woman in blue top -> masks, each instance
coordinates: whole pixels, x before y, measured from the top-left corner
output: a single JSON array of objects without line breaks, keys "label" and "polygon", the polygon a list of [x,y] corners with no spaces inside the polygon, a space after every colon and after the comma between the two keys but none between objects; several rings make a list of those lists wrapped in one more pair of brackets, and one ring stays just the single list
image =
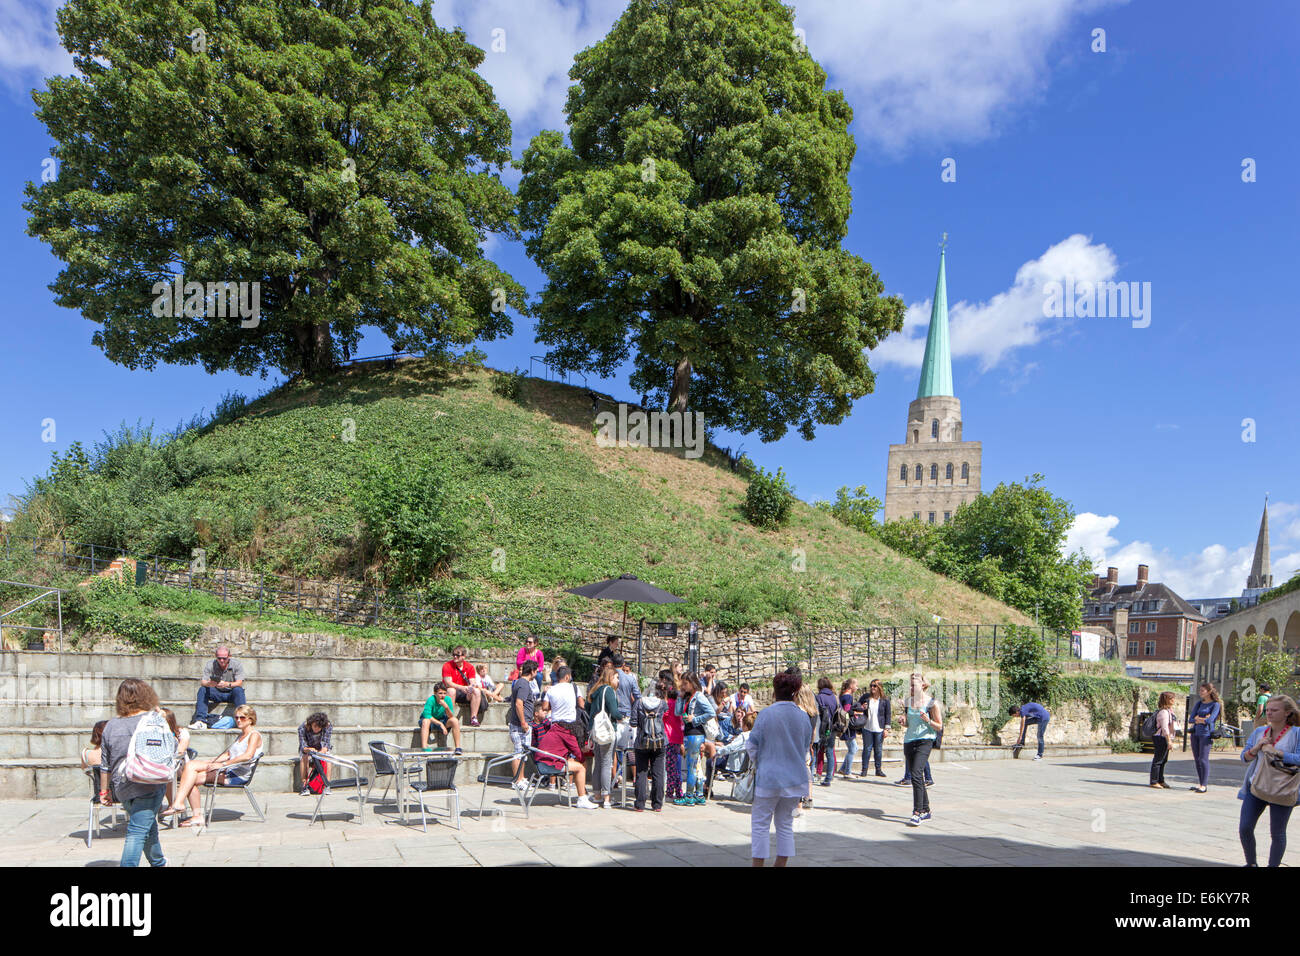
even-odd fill
[{"label": "woman in blue top", "polygon": [[1201,683],[1199,690],[1200,700],[1189,715],[1193,724],[1192,743],[1193,755],[1199,783],[1190,789],[1200,793],[1206,793],[1209,773],[1209,756],[1214,730],[1221,713],[1221,701],[1218,693],[1212,682]]},{"label": "woman in blue top", "polygon": [[908,825],[917,826],[923,821],[931,818],[931,812],[925,780],[925,768],[935,741],[942,728],[941,706],[934,698],[927,696],[928,685],[921,673],[912,673],[910,683],[910,694],[904,701],[904,708],[898,719],[905,723],[904,750],[905,765],[909,770],[913,793],[913,811]]},{"label": "woman in blue top", "polygon": [[699,757],[701,748],[705,740],[705,725],[708,720],[715,717],[716,710],[712,701],[703,691],[700,679],[694,672],[688,672],[681,677],[681,692],[676,703],[676,711],[683,721],[686,770],[685,796],[673,801],[677,806],[705,805],[704,786],[704,777],[699,768]]},{"label": "woman in blue top", "polygon": [[1254,829],[1265,808],[1269,808],[1271,841],[1268,866],[1279,867],[1286,848],[1286,828],[1293,806],[1266,802],[1252,793],[1251,786],[1262,760],[1279,753],[1284,764],[1300,766],[1300,710],[1293,699],[1284,695],[1270,697],[1264,709],[1266,723],[1254,729],[1249,737],[1241,760],[1250,764],[1238,796],[1242,801],[1239,832],[1247,866],[1257,866],[1256,847]]}]

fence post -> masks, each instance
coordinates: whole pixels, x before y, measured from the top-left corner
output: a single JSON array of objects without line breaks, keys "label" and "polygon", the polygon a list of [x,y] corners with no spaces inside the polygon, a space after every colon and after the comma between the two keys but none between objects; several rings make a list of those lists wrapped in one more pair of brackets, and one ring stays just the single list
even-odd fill
[{"label": "fence post", "polygon": [[463,624],[464,602],[463,597],[458,597],[457,618],[457,627],[458,633],[462,628]]},{"label": "fence post", "polygon": [[914,625],[914,665],[919,663],[919,625]]},{"label": "fence post", "polygon": [[814,645],[813,638],[809,636],[808,642],[809,664],[809,671],[810,675],[814,672],[813,659],[813,649]]},{"label": "fence post", "polygon": [[995,624],[991,627],[993,628],[992,641],[992,647],[991,654],[992,658],[996,660],[997,654],[996,650],[997,634],[997,625]]},{"label": "fence post", "polygon": [[637,644],[637,672],[639,678],[643,673],[643,641],[645,620],[643,616],[638,623]]},{"label": "fence post", "polygon": [[956,630],[956,646],[955,663],[960,664],[960,625],[957,625]]},{"label": "fence post", "polygon": [[66,538],[61,539],[61,565],[65,567],[67,563],[66,554]]},{"label": "fence post", "polygon": [[264,581],[265,577],[263,573],[259,578],[259,608],[258,615],[261,616],[263,612],[264,602]]},{"label": "fence post", "polygon": [[335,622],[337,623],[341,618],[341,581],[336,584],[336,605]]},{"label": "fence post", "polygon": [[380,613],[380,598],[379,589],[376,587],[375,598],[375,613],[373,625],[377,627],[378,625]]},{"label": "fence post", "polygon": [[891,627],[892,649],[892,665],[896,667],[897,659],[897,627]]},{"label": "fence post", "polygon": [[838,633],[839,641],[839,656],[840,660],[839,673],[842,680],[844,673],[844,655],[843,634],[843,630],[839,629]]},{"label": "fence post", "polygon": [[94,543],[91,543],[91,574],[93,575],[95,572],[95,547]]},{"label": "fence post", "polygon": [[187,594],[192,593],[192,570],[187,567]]},{"label": "fence post", "polygon": [[1060,642],[1060,635],[1059,630],[1056,635],[1056,640],[1055,644],[1056,648],[1055,652],[1057,657],[1059,658]]},{"label": "fence post", "polygon": [[222,597],[223,603],[227,602],[228,586],[229,568],[224,568],[223,585],[223,593]]}]

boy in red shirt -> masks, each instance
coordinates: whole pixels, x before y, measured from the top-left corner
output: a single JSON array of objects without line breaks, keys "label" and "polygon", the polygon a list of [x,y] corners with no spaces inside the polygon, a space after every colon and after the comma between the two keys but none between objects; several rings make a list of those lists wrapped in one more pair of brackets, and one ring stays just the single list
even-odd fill
[{"label": "boy in red shirt", "polygon": [[466,647],[458,646],[453,651],[453,659],[443,665],[442,679],[453,692],[456,704],[468,704],[470,709],[470,727],[479,727],[478,713],[482,706],[483,692],[481,688],[473,685],[472,681],[476,676],[474,666],[466,660]]}]

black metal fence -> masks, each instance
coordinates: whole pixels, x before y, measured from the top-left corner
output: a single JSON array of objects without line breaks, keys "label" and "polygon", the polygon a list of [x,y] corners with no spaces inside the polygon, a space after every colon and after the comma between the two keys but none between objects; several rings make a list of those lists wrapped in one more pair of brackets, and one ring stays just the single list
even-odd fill
[{"label": "black metal fence", "polygon": [[[437,601],[414,591],[387,589],[361,583],[327,582],[239,569],[202,567],[199,562],[154,555],[135,555],[123,549],[49,538],[2,535],[5,558],[20,552],[57,561],[61,566],[94,575],[109,568],[117,560],[132,563],[136,582],[158,584],[192,593],[201,592],[259,615],[286,614],[309,625],[313,621],[398,633],[415,642],[449,647],[457,643],[479,646],[519,644],[526,633],[536,634],[545,648],[594,657],[610,635],[624,635],[625,649],[641,674],[652,674],[670,661],[687,659],[686,626],[667,628],[675,633],[662,637],[654,623],[631,622],[630,633],[624,634],[620,619],[522,602],[459,598]],[[793,665],[808,674],[847,675],[908,666],[935,668],[993,663],[1009,631],[1006,625],[936,623],[929,625],[876,625],[791,631],[781,634],[701,632],[699,662],[716,664],[730,680],[765,680]],[[1037,627],[1050,655],[1058,659],[1079,658],[1081,649],[1076,635]],[[1116,657],[1114,637],[1102,639],[1101,657]]]}]

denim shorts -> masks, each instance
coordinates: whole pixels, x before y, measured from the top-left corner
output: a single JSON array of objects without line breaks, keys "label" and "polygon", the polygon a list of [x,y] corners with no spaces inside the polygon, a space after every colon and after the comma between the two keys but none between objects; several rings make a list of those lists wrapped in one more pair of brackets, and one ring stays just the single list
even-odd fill
[{"label": "denim shorts", "polygon": [[248,779],[235,774],[226,773],[224,776],[224,783],[229,786],[243,786],[247,784]]},{"label": "denim shorts", "polygon": [[522,756],[528,753],[528,745],[530,741],[531,729],[520,729],[513,727],[509,727],[509,733],[510,739],[513,746],[513,755],[517,755]]}]

